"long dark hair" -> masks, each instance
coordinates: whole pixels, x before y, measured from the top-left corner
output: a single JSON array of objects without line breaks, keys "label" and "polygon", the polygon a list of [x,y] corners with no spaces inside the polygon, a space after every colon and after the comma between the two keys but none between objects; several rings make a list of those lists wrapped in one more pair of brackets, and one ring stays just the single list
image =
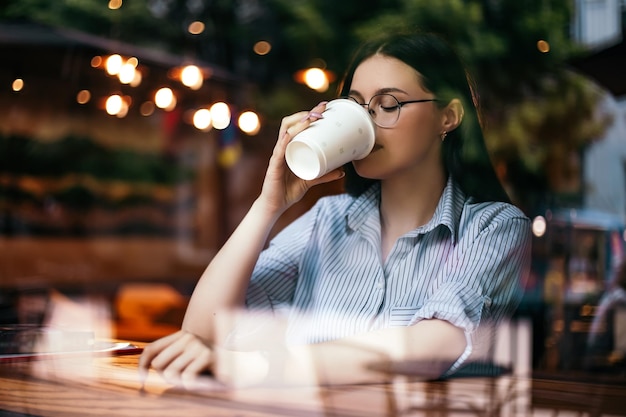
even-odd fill
[{"label": "long dark hair", "polygon": [[[389,35],[366,43],[356,52],[340,86],[339,96],[348,96],[356,67],[368,58],[377,54],[395,58],[410,66],[420,73],[424,88],[437,97],[439,105],[443,108],[454,98],[459,99],[463,105],[465,114],[459,127],[448,133],[442,145],[442,157],[445,170],[460,186],[466,195],[474,197],[476,202],[493,201],[510,201],[496,175],[487,150],[478,115],[476,98],[472,91],[472,83],[460,59],[447,42],[436,34],[414,32]],[[353,166],[350,162],[344,168],[346,173],[345,184],[346,192],[354,196],[358,196],[377,180],[360,177],[356,172]]]}]

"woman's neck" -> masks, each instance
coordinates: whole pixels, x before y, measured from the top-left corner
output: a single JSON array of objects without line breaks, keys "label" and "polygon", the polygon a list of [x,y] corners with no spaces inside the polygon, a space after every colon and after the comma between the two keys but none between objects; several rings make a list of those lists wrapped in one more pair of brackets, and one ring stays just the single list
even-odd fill
[{"label": "woman's neck", "polygon": [[382,252],[384,260],[399,237],[414,229],[427,223],[433,216],[447,181],[444,170],[419,181],[414,178],[397,178],[381,181],[381,192],[380,211]]}]

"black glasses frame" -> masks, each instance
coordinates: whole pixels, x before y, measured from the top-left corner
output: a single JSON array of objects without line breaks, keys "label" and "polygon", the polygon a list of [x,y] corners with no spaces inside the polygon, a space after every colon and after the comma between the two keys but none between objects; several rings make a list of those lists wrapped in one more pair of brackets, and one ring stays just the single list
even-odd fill
[{"label": "black glasses frame", "polygon": [[436,98],[428,99],[422,99],[401,101],[397,99],[394,95],[387,93],[381,93],[375,95],[371,97],[368,103],[361,103],[357,101],[354,97],[348,96],[340,97],[343,98],[348,99],[353,101],[366,109],[371,117],[371,113],[369,107],[371,103],[376,97],[383,96],[390,96],[396,101],[398,110],[396,119],[391,125],[387,126],[382,126],[378,124],[376,120],[372,116],[372,119],[377,126],[384,128],[388,128],[392,127],[396,124],[399,119],[400,111],[404,105],[409,104],[416,103],[431,102],[435,102],[440,101]]},{"label": "black glasses frame", "polygon": [[[426,99],[414,100],[400,101],[396,99],[397,103],[398,101],[398,105],[401,109],[405,104],[415,103],[430,102],[435,102],[439,100],[435,99]],[[368,105],[369,107],[369,102]]]}]

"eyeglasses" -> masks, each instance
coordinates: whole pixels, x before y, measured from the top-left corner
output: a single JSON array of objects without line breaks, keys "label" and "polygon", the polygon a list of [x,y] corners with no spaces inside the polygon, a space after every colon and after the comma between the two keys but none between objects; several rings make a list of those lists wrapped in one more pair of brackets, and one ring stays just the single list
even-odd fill
[{"label": "eyeglasses", "polygon": [[341,98],[351,99],[361,106],[366,107],[369,114],[376,125],[382,128],[389,128],[394,126],[397,122],[399,118],[401,109],[404,105],[414,103],[433,102],[438,100],[436,99],[425,99],[417,100],[399,101],[394,95],[384,93],[372,96],[369,103],[359,103],[357,99],[350,96],[343,97]]}]

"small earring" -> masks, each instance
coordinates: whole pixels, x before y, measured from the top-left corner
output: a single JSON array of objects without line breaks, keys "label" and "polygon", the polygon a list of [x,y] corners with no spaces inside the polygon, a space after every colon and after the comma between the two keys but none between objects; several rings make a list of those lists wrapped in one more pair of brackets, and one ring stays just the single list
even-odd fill
[{"label": "small earring", "polygon": [[445,131],[443,131],[440,136],[442,142],[444,141],[447,135],[447,132]]}]

